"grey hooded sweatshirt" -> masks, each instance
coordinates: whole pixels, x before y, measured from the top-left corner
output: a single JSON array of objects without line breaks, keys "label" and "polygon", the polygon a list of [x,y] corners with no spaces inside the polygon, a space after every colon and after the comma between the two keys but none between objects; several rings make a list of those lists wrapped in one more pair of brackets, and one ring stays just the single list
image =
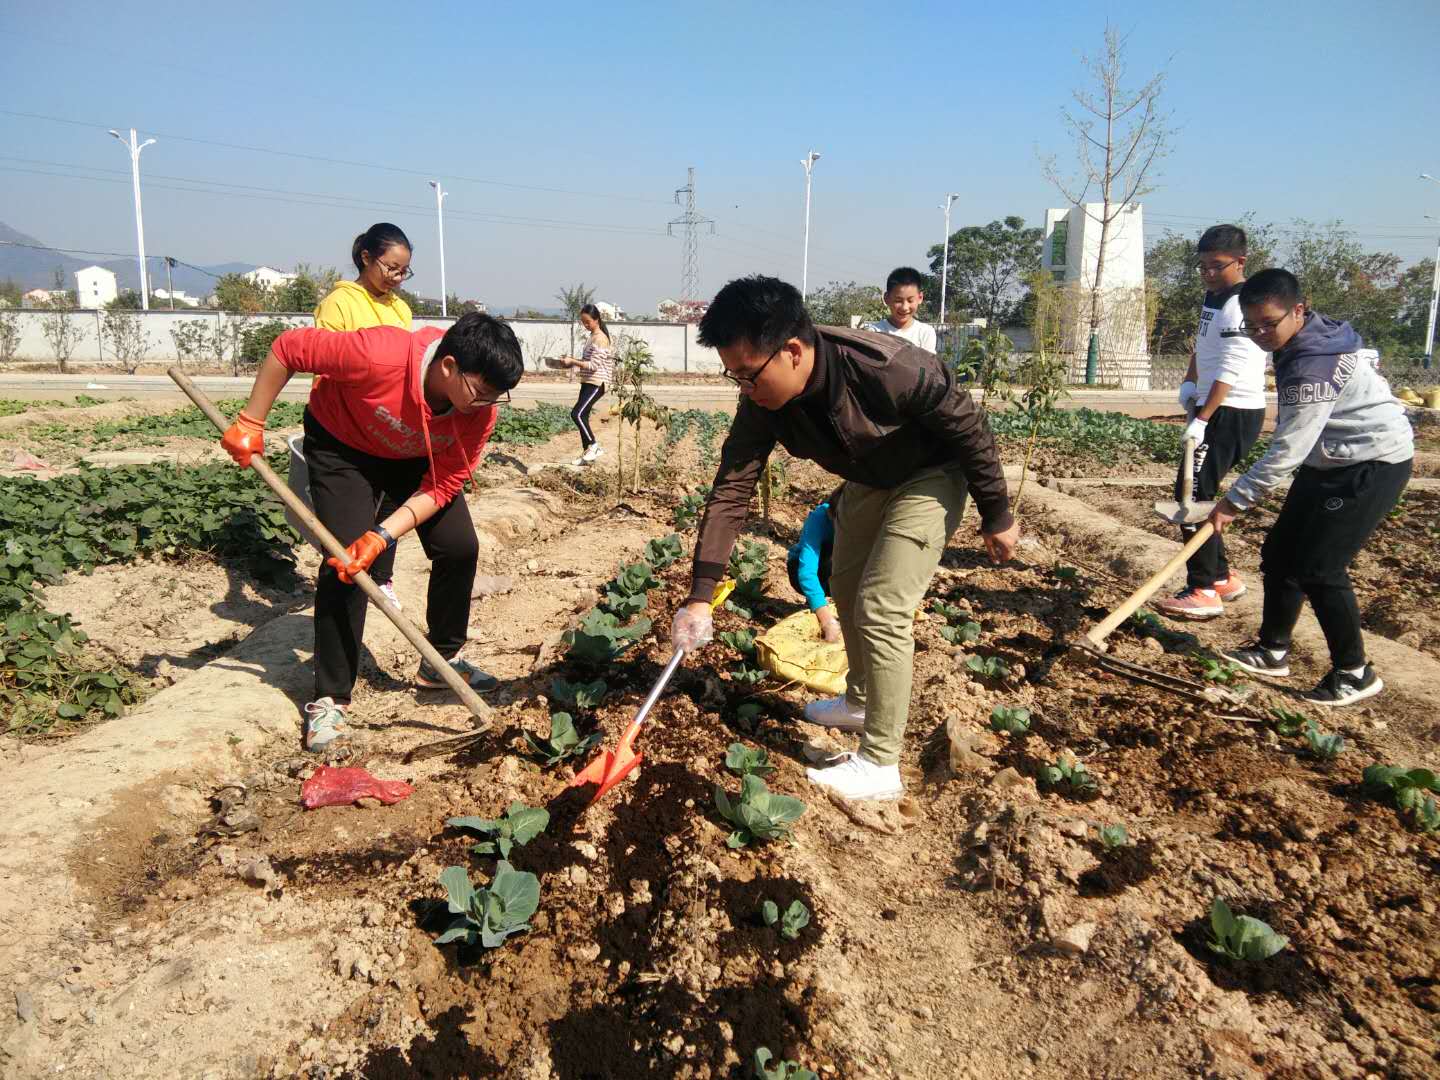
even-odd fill
[{"label": "grey hooded sweatshirt", "polygon": [[1273,354],[1278,402],[1276,429],[1265,455],[1230,487],[1225,498],[1240,510],[1248,510],[1301,466],[1328,470],[1368,461],[1399,463],[1413,458],[1413,429],[1402,405],[1394,399],[1387,381],[1378,371],[1378,352],[1363,347],[1362,340],[1349,324],[1309,311],[1302,327],[1286,346]]}]

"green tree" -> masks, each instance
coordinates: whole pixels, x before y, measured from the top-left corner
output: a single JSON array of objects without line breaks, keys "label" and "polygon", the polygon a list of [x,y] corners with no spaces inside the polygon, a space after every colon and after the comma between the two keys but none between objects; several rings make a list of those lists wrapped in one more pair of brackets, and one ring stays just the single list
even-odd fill
[{"label": "green tree", "polygon": [[234,272],[222,276],[217,280],[214,291],[215,300],[218,307],[225,312],[252,314],[266,310],[267,292],[253,281]]},{"label": "green tree", "polygon": [[819,325],[850,327],[852,318],[857,317],[862,321],[875,321],[886,317],[888,310],[884,301],[883,287],[876,285],[866,285],[852,281],[844,283],[832,281],[820,288],[811,291],[806,299],[806,306],[813,322]]},{"label": "green tree", "polygon": [[1415,355],[1424,354],[1434,276],[1435,259],[1428,259],[1413,265],[1404,271],[1399,280],[1401,302],[1398,320],[1399,337],[1404,347]]},{"label": "green tree", "polygon": [[293,278],[275,287],[268,298],[268,310],[289,313],[302,313],[313,312],[328,289],[308,265],[302,263],[297,266]]},{"label": "green tree", "polygon": [[[1204,286],[1194,266],[1197,257],[1196,246],[1203,229],[1197,229],[1193,237],[1168,231],[1146,251],[1145,262],[1147,303],[1154,318],[1150,339],[1151,355],[1187,355],[1193,350],[1200,309],[1204,295]],[[1272,265],[1276,241],[1273,226],[1256,224],[1248,214],[1235,221],[1247,232],[1248,244],[1246,275],[1252,275]]]},{"label": "green tree", "polygon": [[0,306],[21,307],[23,302],[23,291],[20,286],[11,279],[0,281]]},{"label": "green tree", "polygon": [[138,291],[129,289],[119,290],[116,297],[105,304],[105,310],[110,311],[136,311],[142,309],[142,300]]},{"label": "green tree", "polygon": [[1386,351],[1399,347],[1404,339],[1398,325],[1405,299],[1400,282],[1400,258],[1390,253],[1365,252],[1353,235],[1338,221],[1321,225],[1297,220],[1284,266],[1299,278],[1306,302],[1312,309],[1336,319],[1349,321],[1369,346]]},{"label": "green tree", "polygon": [[578,318],[581,308],[593,302],[595,288],[586,286],[582,282],[572,286],[562,288],[554,297],[560,301],[570,323],[570,353],[574,355],[575,345],[575,337],[574,326]]},{"label": "green tree", "polygon": [[[984,226],[967,226],[952,233],[950,238],[946,298],[947,316],[964,314],[986,319],[989,327],[1011,325],[1020,315],[1028,276],[1039,268],[1043,229],[1026,227],[1023,217],[1008,216]],[[929,248],[930,270],[938,284],[944,264],[944,245],[936,244]],[[938,310],[938,289],[932,305]]]}]

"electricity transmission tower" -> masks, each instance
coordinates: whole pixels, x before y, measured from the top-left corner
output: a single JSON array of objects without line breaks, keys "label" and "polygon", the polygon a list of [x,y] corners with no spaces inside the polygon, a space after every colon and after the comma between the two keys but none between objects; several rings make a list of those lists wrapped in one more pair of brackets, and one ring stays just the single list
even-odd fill
[{"label": "electricity transmission tower", "polygon": [[668,235],[674,236],[676,225],[684,226],[682,274],[682,282],[680,298],[681,302],[694,301],[698,290],[698,236],[701,227],[707,227],[710,234],[714,234],[714,222],[697,211],[695,203],[695,168],[688,168],[688,181],[686,186],[675,191],[674,199],[677,204],[684,206],[685,212],[667,224]]}]

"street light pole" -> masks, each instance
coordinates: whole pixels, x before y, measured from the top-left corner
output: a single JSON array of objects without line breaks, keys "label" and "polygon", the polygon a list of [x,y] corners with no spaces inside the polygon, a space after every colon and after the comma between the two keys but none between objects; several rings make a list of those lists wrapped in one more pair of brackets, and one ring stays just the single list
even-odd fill
[{"label": "street light pole", "polygon": [[947,195],[942,208],[944,215],[944,242],[942,262],[942,274],[940,286],[940,321],[942,333],[946,323],[946,306],[948,267],[948,249],[951,232],[950,226],[951,206],[956,199],[960,198],[958,194],[952,193]]},{"label": "street light pole", "polygon": [[811,149],[801,163],[805,171],[806,182],[805,187],[805,211],[804,244],[802,267],[802,299],[808,297],[808,256],[810,225],[811,187],[811,176],[814,163],[822,156]]},{"label": "street light pole", "polygon": [[[1423,367],[1428,370],[1432,367],[1434,340],[1437,312],[1437,303],[1440,303],[1440,239],[1437,239],[1436,257],[1432,280],[1432,293],[1429,309]],[[1440,184],[1440,180],[1427,173],[1422,173],[1419,177]],[[1425,215],[1428,220],[1436,220],[1429,215]]]},{"label": "street light pole", "polygon": [[435,191],[437,210],[437,224],[439,236],[439,245],[442,317],[448,317],[448,296],[446,282],[443,223],[443,198],[447,195],[439,181],[432,180],[428,182]]},{"label": "street light pole", "polygon": [[142,309],[149,311],[149,297],[144,239],[139,164],[140,151],[157,141],[152,138],[137,144],[137,132],[132,127],[129,131],[128,143],[118,130],[110,129],[109,133],[127,147],[131,158],[139,269]]}]

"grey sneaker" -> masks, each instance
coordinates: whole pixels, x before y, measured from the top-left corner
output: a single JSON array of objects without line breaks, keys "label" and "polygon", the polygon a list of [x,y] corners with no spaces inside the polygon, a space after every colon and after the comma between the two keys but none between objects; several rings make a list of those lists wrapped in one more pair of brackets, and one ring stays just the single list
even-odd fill
[{"label": "grey sneaker", "polygon": [[304,744],[307,751],[316,752],[323,751],[338,739],[344,737],[346,733],[343,729],[345,722],[345,708],[335,703],[328,695],[304,706],[306,717],[304,724]]},{"label": "grey sneaker", "polygon": [[[495,689],[498,685],[498,679],[463,659],[456,658],[449,661],[450,666],[476,691],[485,692]],[[416,686],[428,689],[445,689],[448,685],[437,671],[430,666],[427,661],[422,660],[415,678]]]}]

